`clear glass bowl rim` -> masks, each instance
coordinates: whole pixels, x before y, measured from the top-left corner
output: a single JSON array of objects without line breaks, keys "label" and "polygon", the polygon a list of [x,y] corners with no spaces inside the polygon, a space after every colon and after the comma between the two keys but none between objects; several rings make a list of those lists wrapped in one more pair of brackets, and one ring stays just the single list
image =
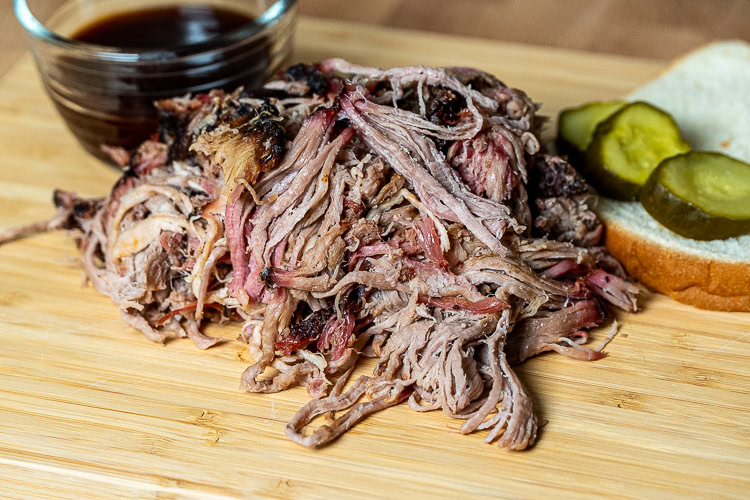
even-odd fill
[{"label": "clear glass bowl rim", "polygon": [[86,56],[110,61],[134,63],[143,62],[152,62],[160,60],[173,60],[177,58],[194,56],[205,51],[214,50],[218,47],[227,46],[253,37],[264,32],[284,18],[297,2],[297,0],[277,0],[260,16],[252,23],[204,42],[193,44],[188,44],[168,49],[134,51],[76,41],[63,36],[47,28],[33,15],[27,4],[27,0],[13,0],[13,6],[16,17],[25,30],[33,37],[45,43]]}]

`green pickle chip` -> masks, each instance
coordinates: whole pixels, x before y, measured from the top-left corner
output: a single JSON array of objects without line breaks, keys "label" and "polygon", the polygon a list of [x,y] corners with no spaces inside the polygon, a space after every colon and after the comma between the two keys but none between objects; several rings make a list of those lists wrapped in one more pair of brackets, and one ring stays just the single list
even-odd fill
[{"label": "green pickle chip", "polygon": [[597,189],[605,195],[616,199],[628,201],[637,200],[641,189],[651,173],[663,159],[691,150],[689,144],[682,138],[679,127],[669,114],[649,104],[642,102],[634,102],[622,108],[597,126],[587,152],[586,161],[586,172]]},{"label": "green pickle chip", "polygon": [[595,130],[598,124],[627,104],[621,101],[613,101],[609,102],[593,102],[578,107],[565,109],[559,115],[557,143],[561,153],[569,155],[577,162],[585,159],[585,153],[592,139]]},{"label": "green pickle chip", "polygon": [[750,233],[750,165],[720,153],[704,152],[691,152],[665,159],[651,175],[641,191],[640,200],[645,209],[657,220],[672,231],[683,236],[700,240],[722,239]]}]

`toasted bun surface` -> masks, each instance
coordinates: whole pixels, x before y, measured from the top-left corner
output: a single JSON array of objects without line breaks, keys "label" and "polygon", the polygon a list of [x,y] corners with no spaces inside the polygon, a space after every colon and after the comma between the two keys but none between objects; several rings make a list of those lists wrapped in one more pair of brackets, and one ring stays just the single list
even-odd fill
[{"label": "toasted bun surface", "polygon": [[[606,225],[605,243],[611,254],[623,263],[629,274],[651,288],[684,303],[705,309],[728,311],[750,311],[750,235],[723,240],[699,241],[684,238],[668,230],[652,218],[638,202],[620,202],[600,198],[592,205]],[[684,136],[695,150],[719,151],[750,164],[750,44],[736,41],[711,44],[680,59],[661,76],[628,96],[627,100],[643,100],[666,110],[676,119]]]}]

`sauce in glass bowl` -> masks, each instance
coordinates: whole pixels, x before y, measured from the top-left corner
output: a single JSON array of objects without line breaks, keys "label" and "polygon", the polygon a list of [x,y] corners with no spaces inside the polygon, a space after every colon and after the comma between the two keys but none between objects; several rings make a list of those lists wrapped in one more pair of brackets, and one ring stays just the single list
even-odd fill
[{"label": "sauce in glass bowl", "polygon": [[30,36],[32,50],[46,90],[68,127],[85,149],[99,158],[109,162],[109,157],[101,149],[102,145],[134,148],[157,130],[157,116],[153,101],[184,95],[203,93],[215,88],[231,91],[240,86],[258,87],[284,63],[290,52],[297,2],[288,0],[250,2],[241,0],[202,0],[198,2],[181,2],[153,0],[128,2],[125,8],[121,0],[79,0],[67,3],[43,25],[33,17],[33,4],[44,0],[15,0],[16,13]]},{"label": "sauce in glass bowl", "polygon": [[209,5],[178,5],[152,8],[147,8],[110,15],[96,20],[81,28],[71,36],[72,40],[92,44],[118,48],[141,49],[157,49],[167,47],[177,47],[205,42],[215,37],[254,22],[254,18],[243,13]]}]

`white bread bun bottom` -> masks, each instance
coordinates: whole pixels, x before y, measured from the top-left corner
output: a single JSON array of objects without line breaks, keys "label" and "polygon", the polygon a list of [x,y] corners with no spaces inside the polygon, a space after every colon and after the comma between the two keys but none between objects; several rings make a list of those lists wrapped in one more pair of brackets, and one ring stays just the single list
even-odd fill
[{"label": "white bread bun bottom", "polygon": [[[750,235],[723,240],[699,241],[682,237],[668,230],[650,216],[638,202],[621,202],[600,198],[591,205],[605,223],[605,243],[611,254],[623,264],[631,276],[653,289],[677,300],[700,308],[725,311],[750,311]],[[664,109],[675,118],[684,136],[694,150],[718,151],[750,164],[750,45],[740,41],[727,41],[708,45],[676,61],[664,74],[626,97],[628,101],[642,100]]]},{"label": "white bread bun bottom", "polygon": [[723,311],[750,311],[750,235],[722,240],[700,241],[685,238],[670,231],[656,221],[636,202],[620,202],[600,197],[589,203],[605,224],[605,244],[611,254],[623,264],[630,275],[652,289],[698,308]]}]

